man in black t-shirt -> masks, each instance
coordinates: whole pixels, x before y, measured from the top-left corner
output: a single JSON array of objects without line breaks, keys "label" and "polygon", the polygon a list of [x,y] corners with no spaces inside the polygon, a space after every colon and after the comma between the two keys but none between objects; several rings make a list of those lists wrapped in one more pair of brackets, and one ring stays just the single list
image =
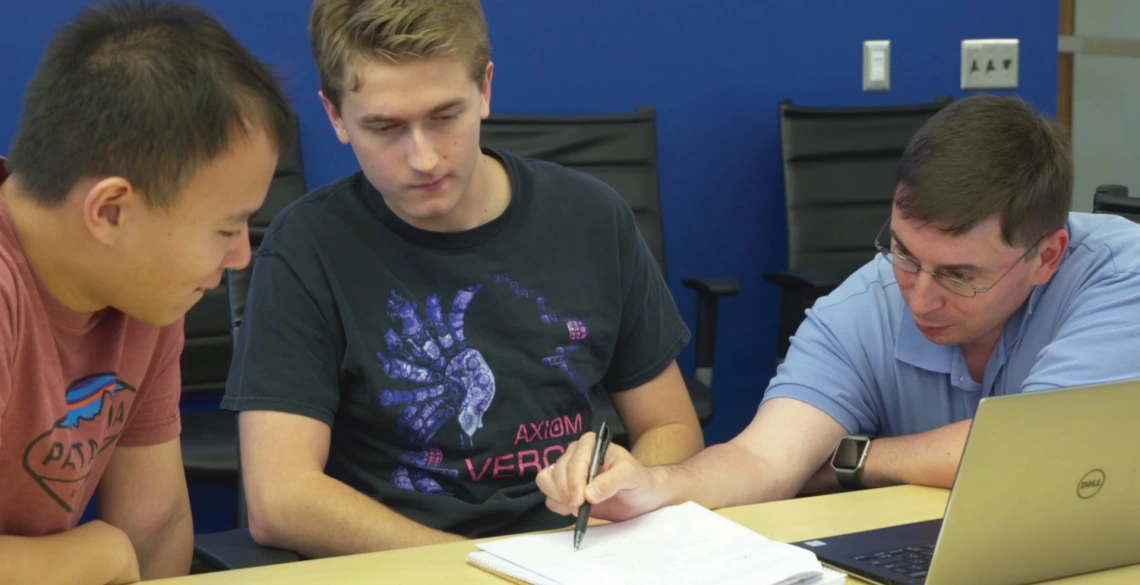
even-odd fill
[{"label": "man in black t-shirt", "polygon": [[243,465],[251,532],[259,543],[296,550],[310,558],[568,526],[570,520],[550,512],[533,479],[567,452],[565,447],[595,425],[589,390],[598,386],[609,392],[633,444],[633,454],[647,464],[679,463],[702,448],[700,426],[674,358],[691,338],[625,201],[605,184],[581,172],[479,146],[479,126],[489,112],[492,69],[479,1],[316,0],[309,28],[322,81],[321,97],[338,137],[354,149],[363,170],[310,193],[276,217],[260,249],[223,406],[240,412]]}]

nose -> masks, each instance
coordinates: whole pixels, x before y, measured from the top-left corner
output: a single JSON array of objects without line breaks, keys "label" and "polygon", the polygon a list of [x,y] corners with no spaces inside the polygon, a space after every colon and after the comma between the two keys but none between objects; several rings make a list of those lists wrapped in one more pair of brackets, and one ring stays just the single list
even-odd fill
[{"label": "nose", "polygon": [[415,171],[422,174],[431,175],[439,161],[439,156],[421,127],[413,127],[407,135],[407,156],[409,166]]},{"label": "nose", "polygon": [[252,254],[248,228],[243,230],[243,235],[234,238],[223,259],[221,268],[239,270],[244,269],[251,261]]},{"label": "nose", "polygon": [[945,290],[928,272],[921,272],[909,277],[911,281],[909,303],[912,313],[918,315],[928,314],[941,308],[944,303],[944,296]]}]

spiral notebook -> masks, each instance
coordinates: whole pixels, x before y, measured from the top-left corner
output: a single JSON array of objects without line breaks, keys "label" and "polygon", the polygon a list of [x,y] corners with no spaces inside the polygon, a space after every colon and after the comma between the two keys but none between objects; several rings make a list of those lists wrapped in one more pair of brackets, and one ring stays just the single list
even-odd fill
[{"label": "spiral notebook", "polygon": [[573,550],[571,531],[518,536],[478,544],[480,551],[468,554],[468,562],[508,581],[525,585],[635,585],[640,584],[683,585],[843,585],[846,575],[823,566],[810,550],[771,540],[695,503],[691,502],[661,509],[625,522],[589,527],[580,550]]}]

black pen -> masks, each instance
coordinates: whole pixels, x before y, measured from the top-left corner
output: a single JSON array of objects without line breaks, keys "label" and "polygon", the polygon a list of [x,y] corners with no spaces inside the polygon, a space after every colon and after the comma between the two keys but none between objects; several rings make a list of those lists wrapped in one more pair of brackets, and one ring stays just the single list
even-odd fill
[{"label": "black pen", "polygon": [[[611,439],[611,434],[605,421],[603,420],[598,431],[588,475],[587,485],[594,480],[599,468],[604,463],[605,455]],[[590,515],[591,505],[587,500],[579,509],[574,534],[574,549],[578,550],[585,533]]]}]

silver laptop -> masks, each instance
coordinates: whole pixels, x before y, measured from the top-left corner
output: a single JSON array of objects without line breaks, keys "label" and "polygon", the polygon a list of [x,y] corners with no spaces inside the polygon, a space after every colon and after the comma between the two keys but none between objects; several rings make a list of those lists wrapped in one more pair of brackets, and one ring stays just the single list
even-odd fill
[{"label": "silver laptop", "polygon": [[943,519],[795,543],[816,553],[823,563],[882,585],[1020,585],[1140,563],[1140,379],[1129,381],[986,398],[979,405]]}]

